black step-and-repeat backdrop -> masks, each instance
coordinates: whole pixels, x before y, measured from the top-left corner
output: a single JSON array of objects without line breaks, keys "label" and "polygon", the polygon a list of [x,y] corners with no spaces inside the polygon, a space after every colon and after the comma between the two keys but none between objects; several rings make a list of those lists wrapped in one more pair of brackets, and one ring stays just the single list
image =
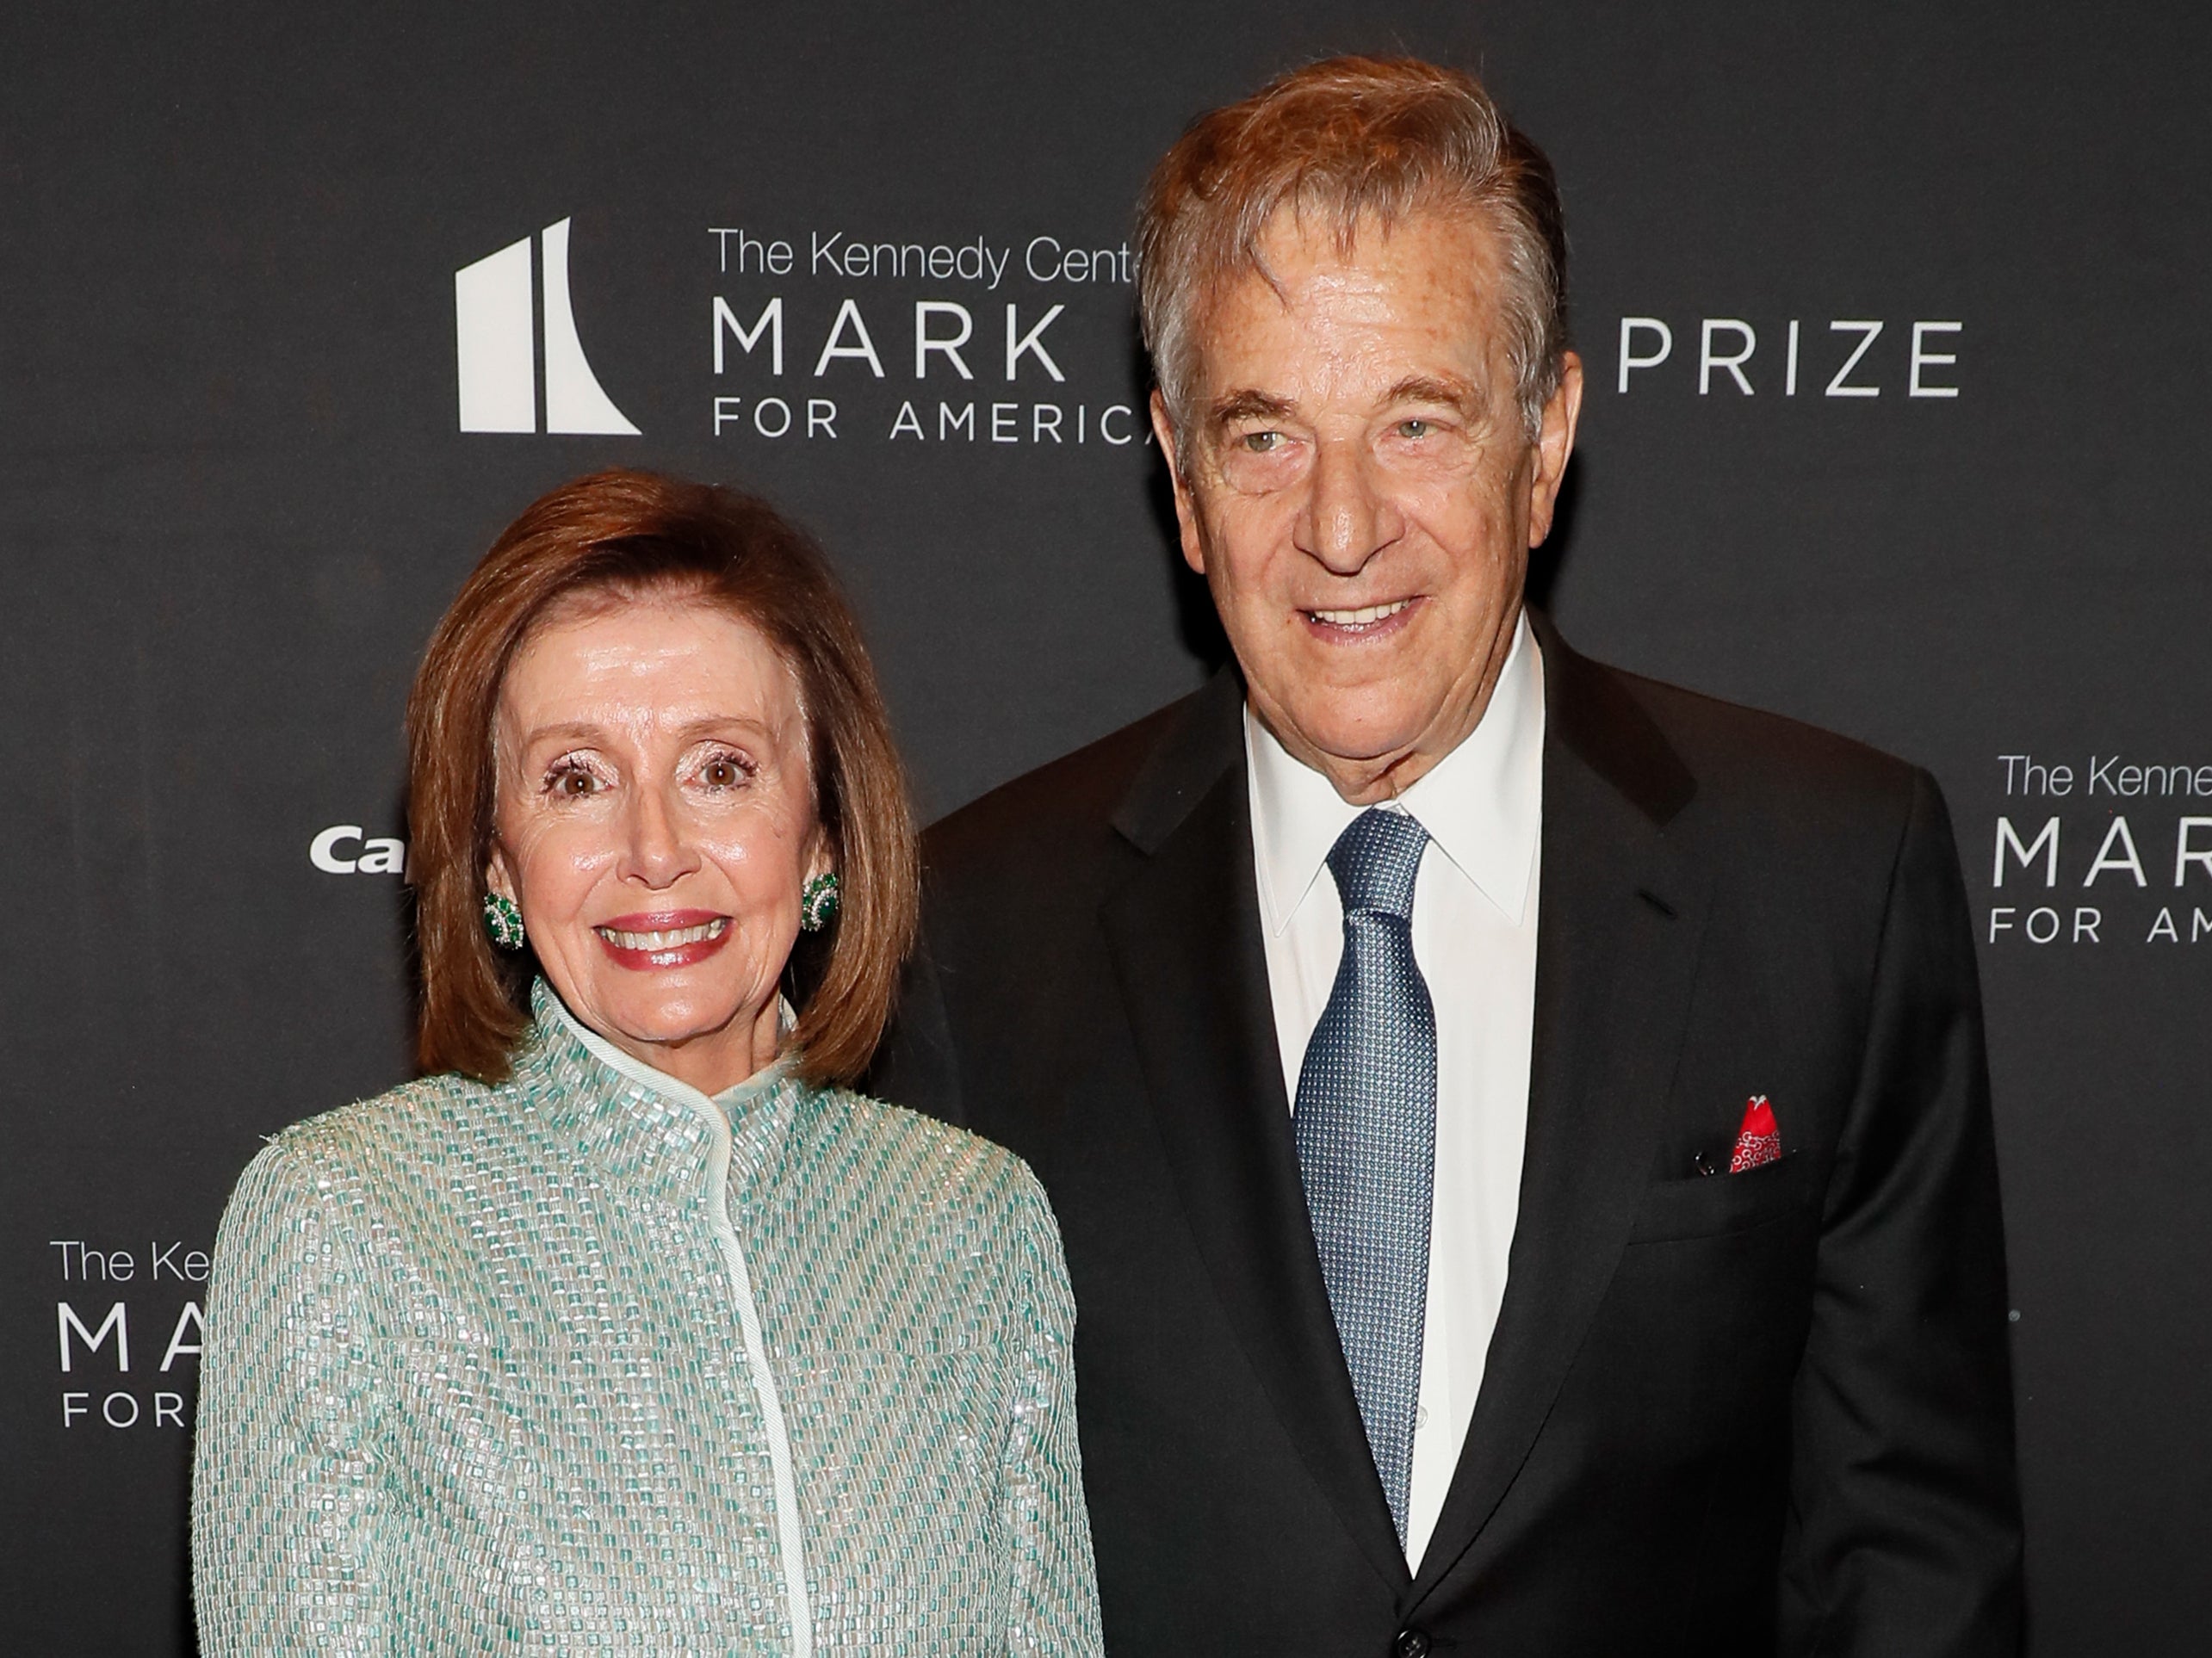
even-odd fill
[{"label": "black step-and-repeat backdrop", "polygon": [[2212,1617],[2207,1069],[2212,1063],[2212,597],[2204,525],[2212,46],[2200,7],[1276,4],[338,8],[130,3],[0,17],[0,1645],[42,1655],[188,1651],[185,1478],[208,1247],[227,1188],[264,1134],[403,1077],[408,1014],[400,712],[427,629],[490,537],[543,487],[602,463],[637,462],[765,489],[824,535],[863,607],[926,808],[938,813],[1195,684],[1221,647],[1170,549],[1132,320],[1131,206],[1146,168],[1193,113],[1325,50],[1405,48],[1478,69],[1558,161],[1571,223],[1576,329],[1592,387],[1563,529],[1539,577],[1571,638],[1625,665],[1837,727],[1932,765],[1953,801],[1983,947],[2011,1252],[2036,1650],[2046,1655],[2197,1651]]}]

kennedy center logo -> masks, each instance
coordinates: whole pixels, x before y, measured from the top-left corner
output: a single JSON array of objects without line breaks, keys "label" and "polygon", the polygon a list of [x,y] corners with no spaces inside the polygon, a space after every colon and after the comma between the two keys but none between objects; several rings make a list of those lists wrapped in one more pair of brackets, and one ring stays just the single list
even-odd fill
[{"label": "kennedy center logo", "polygon": [[459,429],[465,432],[535,432],[539,430],[537,367],[540,326],[542,330],[544,432],[574,435],[636,435],[639,430],[614,404],[596,379],[577,333],[570,298],[568,264],[570,220],[564,219],[540,232],[537,291],[543,303],[533,305],[531,238],[526,238],[458,270],[455,277]]}]

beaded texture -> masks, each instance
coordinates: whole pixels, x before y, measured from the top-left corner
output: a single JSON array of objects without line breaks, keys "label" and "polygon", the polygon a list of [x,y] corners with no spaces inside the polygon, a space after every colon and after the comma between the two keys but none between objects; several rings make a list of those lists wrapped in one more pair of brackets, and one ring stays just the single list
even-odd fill
[{"label": "beaded texture", "polygon": [[[810,1087],[779,1066],[714,1100],[625,1074],[598,1056],[540,984],[535,1026],[499,1087],[442,1075],[295,1125],[253,1160],[222,1222],[209,1288],[193,1494],[194,1593],[204,1652],[407,1653],[519,1650],[1094,1654],[1103,1649],[1075,1433],[1070,1351],[1074,1315],[1056,1229],[1040,1186],[1019,1159],[964,1132],[841,1089]],[[706,1110],[728,1117],[727,1218],[740,1246],[773,1385],[765,1395],[750,1366],[708,1174],[723,1135]],[[795,1642],[765,1408],[778,1404],[789,1444],[811,1639]]]}]

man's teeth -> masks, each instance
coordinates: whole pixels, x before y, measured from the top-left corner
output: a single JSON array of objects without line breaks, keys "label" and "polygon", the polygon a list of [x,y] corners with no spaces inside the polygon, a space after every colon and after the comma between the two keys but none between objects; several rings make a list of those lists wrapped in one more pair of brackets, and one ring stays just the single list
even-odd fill
[{"label": "man's teeth", "polygon": [[1409,598],[1384,604],[1350,609],[1317,609],[1310,613],[1317,620],[1336,626],[1363,626],[1391,617],[1405,609],[1412,601]]},{"label": "man's teeth", "polygon": [[661,951],[722,936],[728,925],[728,918],[719,918],[708,923],[678,930],[635,932],[602,926],[595,930],[604,937],[621,949],[646,951]]}]

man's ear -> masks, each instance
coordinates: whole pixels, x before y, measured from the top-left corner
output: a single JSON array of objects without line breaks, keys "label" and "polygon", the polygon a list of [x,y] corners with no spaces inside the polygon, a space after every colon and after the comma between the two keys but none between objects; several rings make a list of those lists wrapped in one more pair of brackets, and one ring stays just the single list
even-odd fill
[{"label": "man's ear", "polygon": [[1545,541],[1552,529],[1558,493],[1574,444],[1584,387],[1583,370],[1578,355],[1570,350],[1564,354],[1559,383],[1545,407],[1534,448],[1535,459],[1529,486],[1528,546],[1533,548]]},{"label": "man's ear", "polygon": [[1156,439],[1168,468],[1182,553],[1187,565],[1202,577],[1205,572],[1203,543],[1199,535],[1195,504],[1179,459],[1174,429],[1162,393],[1156,387],[1149,397],[1149,416]]}]

